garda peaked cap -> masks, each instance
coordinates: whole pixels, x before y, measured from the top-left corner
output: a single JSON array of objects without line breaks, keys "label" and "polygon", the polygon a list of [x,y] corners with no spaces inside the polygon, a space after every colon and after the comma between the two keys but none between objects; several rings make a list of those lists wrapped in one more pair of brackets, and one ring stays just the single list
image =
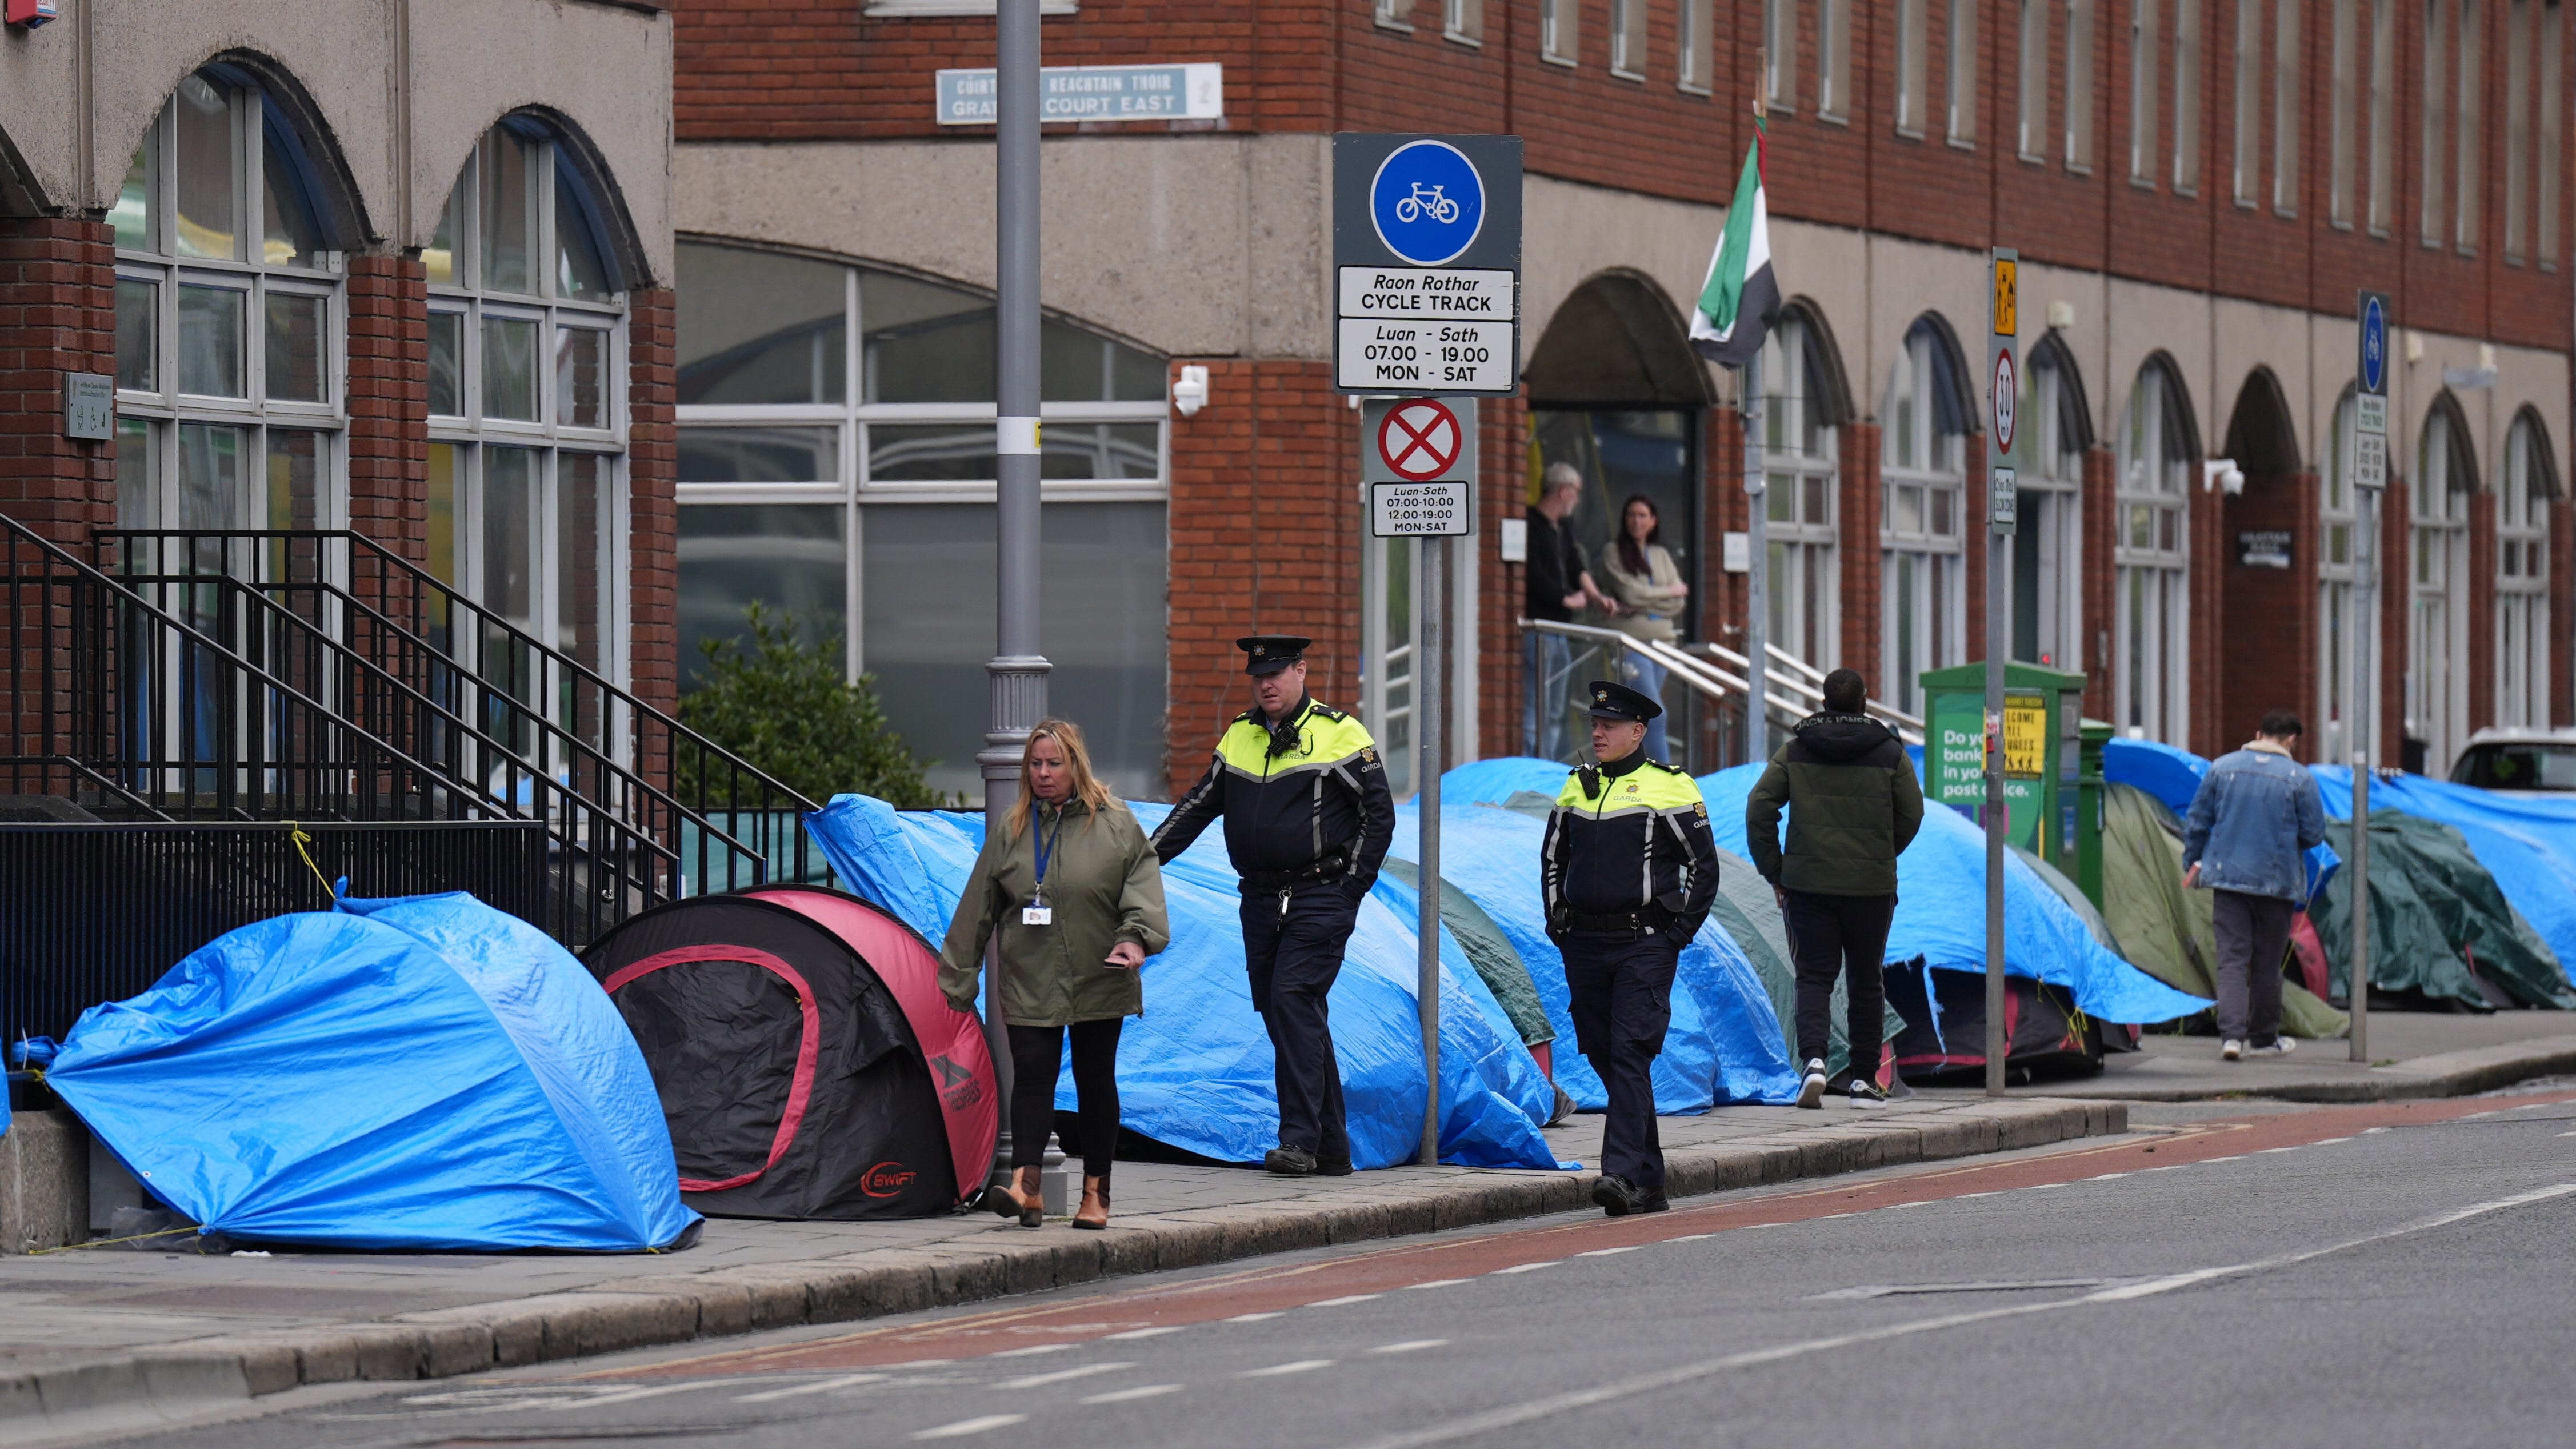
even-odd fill
[{"label": "garda peaked cap", "polygon": [[1594,718],[1637,722],[1652,721],[1663,713],[1663,707],[1650,696],[1640,691],[1611,681],[1595,680],[1589,684],[1587,714]]},{"label": "garda peaked cap", "polygon": [[1235,644],[1247,654],[1246,674],[1257,676],[1270,674],[1302,661],[1303,651],[1313,643],[1310,638],[1287,635],[1254,635],[1239,638]]}]

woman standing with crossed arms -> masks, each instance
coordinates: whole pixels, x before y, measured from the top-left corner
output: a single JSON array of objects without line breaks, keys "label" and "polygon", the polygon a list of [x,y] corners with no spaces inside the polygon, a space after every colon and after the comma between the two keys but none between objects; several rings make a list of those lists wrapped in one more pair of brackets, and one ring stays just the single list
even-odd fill
[{"label": "woman standing with crossed arms", "polygon": [[1168,943],[1168,923],[1157,858],[1134,817],[1094,775],[1079,727],[1052,717],[1034,726],[1023,753],[1024,788],[1002,831],[990,832],[963,891],[942,949],[940,988],[953,1010],[972,1012],[984,946],[1000,926],[995,1006],[1006,1023],[1015,1077],[1011,1097],[1013,1181],[993,1189],[985,1199],[1001,1215],[1035,1228],[1043,1219],[1040,1168],[1069,1030],[1086,1184],[1074,1227],[1099,1230],[1108,1222],[1111,1168],[1120,1125],[1115,1066],[1123,1017],[1142,1012],[1141,963]]}]

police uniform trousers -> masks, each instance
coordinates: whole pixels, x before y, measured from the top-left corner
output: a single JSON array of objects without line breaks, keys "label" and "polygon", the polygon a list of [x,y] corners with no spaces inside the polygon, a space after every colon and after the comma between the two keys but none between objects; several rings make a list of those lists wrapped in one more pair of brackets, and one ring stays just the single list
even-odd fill
[{"label": "police uniform trousers", "polygon": [[1252,1004],[1263,1020],[1274,1049],[1280,1145],[1311,1151],[1326,1163],[1349,1160],[1341,1080],[1328,1020],[1327,995],[1339,972],[1358,908],[1341,882],[1320,881],[1296,886],[1288,896],[1284,916],[1279,891],[1247,892],[1240,905]]},{"label": "police uniform trousers", "polygon": [[1608,1090],[1600,1171],[1625,1179],[1643,1193],[1660,1192],[1665,1184],[1665,1165],[1658,1139],[1651,1066],[1660,1052],[1671,1015],[1670,1003],[1680,950],[1657,933],[1575,931],[1566,936],[1562,949],[1578,1046]]}]

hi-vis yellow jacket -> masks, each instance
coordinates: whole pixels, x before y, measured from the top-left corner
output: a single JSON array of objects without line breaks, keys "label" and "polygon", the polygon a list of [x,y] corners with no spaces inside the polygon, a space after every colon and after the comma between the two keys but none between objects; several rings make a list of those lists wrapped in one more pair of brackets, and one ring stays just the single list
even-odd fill
[{"label": "hi-vis yellow jacket", "polygon": [[1579,917],[1621,915],[1658,908],[1670,918],[1672,939],[1686,941],[1709,912],[1718,887],[1718,860],[1704,802],[1694,780],[1687,773],[1647,759],[1641,750],[1607,766],[1581,768],[1570,774],[1550,815],[1542,850],[1542,887],[1551,930],[1580,928]]},{"label": "hi-vis yellow jacket", "polygon": [[1222,735],[1207,773],[1176,806],[1151,839],[1159,859],[1167,864],[1222,815],[1230,861],[1248,882],[1266,889],[1287,884],[1286,877],[1346,880],[1355,899],[1372,884],[1391,842],[1395,808],[1374,741],[1357,719],[1306,698],[1274,731],[1257,708],[1238,717]]}]

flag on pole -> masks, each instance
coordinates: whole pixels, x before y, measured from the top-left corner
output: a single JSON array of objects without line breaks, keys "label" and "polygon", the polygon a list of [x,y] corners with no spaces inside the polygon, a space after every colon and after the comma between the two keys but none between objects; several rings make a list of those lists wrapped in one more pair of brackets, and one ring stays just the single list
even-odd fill
[{"label": "flag on pole", "polygon": [[1693,315],[1690,334],[1693,347],[1707,360],[1738,368],[1756,355],[1780,311],[1780,296],[1772,270],[1765,191],[1762,182],[1763,127],[1757,118],[1755,136],[1747,154],[1726,223]]}]

